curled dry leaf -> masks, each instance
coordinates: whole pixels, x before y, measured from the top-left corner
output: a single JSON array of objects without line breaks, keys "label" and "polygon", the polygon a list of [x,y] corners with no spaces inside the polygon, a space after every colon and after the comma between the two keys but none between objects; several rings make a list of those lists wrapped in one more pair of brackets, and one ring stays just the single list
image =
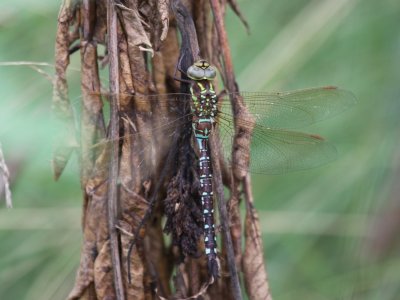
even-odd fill
[{"label": "curled dry leaf", "polygon": [[81,77],[82,101],[81,124],[81,152],[83,156],[81,160],[82,162],[81,168],[82,172],[82,186],[84,186],[89,179],[94,166],[95,160],[98,154],[97,151],[98,147],[93,147],[99,139],[103,139],[105,136],[105,126],[102,109],[103,105],[100,95],[100,89],[101,91],[99,76],[97,61],[97,47],[91,42],[85,42],[87,41],[81,43]]},{"label": "curled dry leaf", "polygon": [[[238,118],[235,125],[235,136],[234,140],[232,156],[233,174],[238,181],[242,180],[247,173],[247,171],[250,161],[250,151],[251,137],[252,133],[250,130],[249,124],[255,124],[254,117],[250,113],[246,107],[242,104],[244,99],[240,99],[242,100],[237,101],[237,110],[236,114]],[[239,120],[246,120],[246,126],[242,126]]]},{"label": "curled dry leaf", "polygon": [[157,210],[153,215],[152,221],[147,225],[146,232],[146,236],[144,240],[144,247],[146,255],[146,263],[153,285],[155,284],[163,295],[167,295],[171,294],[170,279],[173,269],[173,265],[168,256],[168,250],[164,242],[164,236],[162,226],[162,210]]},{"label": "curled dry leaf", "polygon": [[263,258],[263,250],[258,216],[251,204],[248,204],[249,207],[246,212],[245,225],[245,249],[243,257],[242,266],[243,269],[245,286],[250,299],[255,300],[273,300],[269,290],[268,280]]},{"label": "curled dry leaf", "polygon": [[209,12],[210,10],[210,6],[209,1],[195,1],[193,4],[193,15],[197,33],[200,49],[206,49],[206,51],[203,50],[202,52],[203,57],[207,57],[211,62],[219,46],[213,49],[212,46],[211,39],[209,38],[212,34],[212,25],[210,16]]},{"label": "curled dry leaf", "polygon": [[72,22],[73,11],[75,7],[70,5],[70,1],[65,1],[61,8],[58,18],[58,24],[56,37],[55,54],[55,66],[56,72],[54,80],[53,95],[53,102],[52,107],[53,113],[59,124],[57,124],[62,130],[57,138],[57,140],[52,162],[53,168],[53,173],[56,180],[60,177],[71,155],[72,151],[78,147],[78,144],[75,137],[74,119],[68,96],[68,86],[66,77],[66,73],[69,62],[69,58],[70,36],[69,29]]},{"label": "curled dry leaf", "polygon": [[113,274],[111,257],[110,242],[108,239],[102,246],[98,255],[95,261],[94,268],[94,282],[96,291],[96,295],[98,299],[108,299],[106,300],[116,299],[115,291],[114,286]]},{"label": "curled dry leaf", "polygon": [[[176,25],[172,25],[172,29],[168,31],[166,40],[163,42],[163,46],[160,50],[156,55],[161,55],[162,59],[155,58],[160,62],[153,65],[153,75],[157,90],[160,93],[175,92],[179,92],[179,82],[173,79],[174,74],[176,70],[176,63],[179,59],[179,53],[178,34],[176,29]],[[165,103],[160,103],[160,107],[168,107],[162,105]],[[165,110],[160,113],[165,114]]]},{"label": "curled dry leaf", "polygon": [[126,33],[128,42],[130,46],[134,46],[139,47],[140,50],[150,52],[153,56],[153,49],[150,40],[149,36],[144,27],[144,22],[139,13],[138,9],[133,5],[137,5],[136,1],[126,1],[130,3],[127,6],[120,4],[115,5],[120,9],[119,11],[122,16],[122,21],[124,29]]},{"label": "curled dry leaf", "polygon": [[74,287],[67,298],[68,300],[72,300],[79,299],[86,293],[90,291],[94,292],[94,288],[93,284],[94,280],[94,255],[93,250],[97,248],[94,241],[85,240],[83,244],[81,251],[81,255],[80,266],[77,273],[76,282]]},{"label": "curled dry leaf", "polygon": [[93,38],[96,42],[103,44],[107,44],[106,43],[107,23],[102,21],[107,19],[107,0],[96,0],[98,1],[94,1],[96,6],[96,26],[94,27]]},{"label": "curled dry leaf", "polygon": [[245,27],[248,33],[250,32],[249,26],[247,21],[243,14],[242,13],[239,6],[237,2],[237,0],[228,0],[228,2],[230,6],[235,13],[239,18]]},{"label": "curled dry leaf", "polygon": [[[83,225],[83,239],[84,239],[81,251],[81,260],[74,288],[71,292],[68,299],[80,299],[84,295],[93,293],[98,294],[98,290],[103,288],[94,284],[96,280],[100,280],[103,274],[97,274],[98,279],[95,279],[95,267],[101,265],[106,265],[106,259],[110,259],[110,257],[104,256],[104,252],[100,257],[99,252],[104,251],[104,245],[108,242],[108,238],[106,214],[106,206],[104,194],[106,193],[106,185],[102,184],[94,189],[90,195],[86,194],[87,202],[84,213],[85,217]],[[99,258],[102,262],[96,262]],[[109,263],[111,265],[111,259]]]},{"label": "curled dry leaf", "polygon": [[[152,129],[165,124],[164,120],[174,116],[164,103],[169,103],[162,96],[156,101],[143,101],[141,95],[178,92],[179,84],[172,79],[179,56],[179,36],[176,27],[177,23],[186,41],[191,43],[190,51],[184,47],[188,55],[198,58],[199,53],[217,64],[223,76],[233,78],[224,74],[226,58],[216,30],[211,21],[210,5],[208,1],[184,1],[190,8],[185,20],[179,20],[169,23],[169,0],[129,0],[117,5],[119,16],[116,34],[117,46],[106,49],[107,61],[113,61],[109,50],[117,48],[118,58],[112,57],[118,64],[118,76],[120,93],[118,105],[118,112],[120,116],[119,132],[112,137],[118,141],[118,160],[119,174],[110,179],[107,171],[110,144],[102,143],[105,125],[100,123],[103,115],[99,93],[101,89],[99,77],[97,52],[99,44],[105,44],[107,27],[106,0],[99,0],[89,14],[80,9],[68,10],[69,5],[64,5],[60,13],[56,52],[55,106],[66,123],[66,132],[73,137],[73,118],[68,99],[68,90],[65,74],[68,65],[71,46],[81,35],[94,37],[79,42],[82,66],[83,116],[83,152],[93,157],[82,173],[85,198],[83,219],[84,239],[80,266],[75,286],[69,299],[115,299],[112,261],[110,248],[117,249],[121,258],[122,278],[123,287],[126,299],[154,299],[155,285],[160,296],[171,296],[170,286],[173,263],[179,260],[180,267],[176,274],[174,288],[176,297],[199,293],[205,299],[240,299],[231,287],[232,279],[226,280],[222,277],[209,287],[204,287],[208,277],[204,257],[196,255],[203,253],[201,208],[196,185],[195,158],[190,139],[190,134],[178,133],[179,139],[172,135],[157,136]],[[255,267],[262,265],[262,251],[257,253],[253,236],[259,235],[258,230],[246,223],[246,256],[248,260],[244,260],[245,280],[253,300],[266,294],[264,289],[255,292],[255,285],[267,276]],[[120,214],[109,224],[119,223],[120,245],[111,244],[107,216],[107,184],[113,179],[118,189],[118,207]],[[233,160],[235,165],[246,166],[249,161],[249,149],[251,133],[248,129],[244,130],[239,122]],[[232,220],[236,224],[231,233],[235,241],[236,260],[240,260],[240,217],[236,202]],[[161,233],[161,211],[165,208],[167,217],[166,230],[172,232],[175,251],[170,251]],[[74,138],[67,144],[74,147],[60,147],[65,151],[58,155],[57,174],[61,174],[70,153],[77,143]],[[132,232],[140,234],[140,239],[131,256],[127,257]],[[91,23],[91,32],[88,36],[82,18],[93,17],[94,11],[96,22]],[[226,256],[228,245],[223,243],[221,253],[222,265],[231,268]],[[247,119],[251,118],[239,100],[237,115]],[[127,282],[127,258],[131,264],[132,285]],[[167,157],[165,152],[156,154],[166,149],[176,151],[176,156]],[[142,221],[151,207],[153,210],[146,222]],[[165,202],[155,204],[152,200],[166,198]],[[196,29],[189,26],[194,15]],[[197,41],[196,32],[200,34],[200,52]],[[240,179],[245,175],[236,171],[235,176]],[[143,51],[156,54],[153,58]],[[179,161],[180,166],[168,162]],[[226,179],[225,183],[229,184],[234,180]],[[232,0],[230,4],[234,6],[237,2]],[[224,190],[221,183],[217,188]],[[149,64],[153,68],[149,74]]]},{"label": "curled dry leaf", "polygon": [[239,266],[242,258],[242,225],[240,213],[240,204],[238,199],[233,194],[228,203],[229,208],[230,228],[230,232],[232,237],[232,241],[234,250],[236,264]]},{"label": "curled dry leaf", "polygon": [[128,299],[144,299],[145,290],[144,281],[144,277],[145,275],[143,262],[138,251],[136,246],[129,258],[127,257],[127,253],[129,246],[132,241],[133,236],[127,233],[133,232],[132,227],[128,223],[124,221],[120,221],[118,226],[121,230],[122,260],[124,278],[128,278],[128,271],[126,267],[127,263],[127,259],[130,259],[130,269],[132,281],[130,285],[126,279],[124,282],[124,286]]},{"label": "curled dry leaf", "polygon": [[160,38],[161,41],[164,41],[166,39],[168,31],[169,25],[169,0],[160,0],[158,1],[157,2],[157,6],[160,19],[162,26],[162,30]]}]

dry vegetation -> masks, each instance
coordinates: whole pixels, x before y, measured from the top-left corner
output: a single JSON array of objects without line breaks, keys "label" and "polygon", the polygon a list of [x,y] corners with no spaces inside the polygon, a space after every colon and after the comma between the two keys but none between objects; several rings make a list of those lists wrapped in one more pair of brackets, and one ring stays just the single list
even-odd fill
[{"label": "dry vegetation", "polygon": [[[185,91],[174,78],[176,64],[184,69],[199,57],[206,58],[218,68],[225,88],[233,92],[237,90],[223,19],[225,6],[230,5],[242,20],[236,1],[170,1],[94,1],[84,0],[78,5],[66,0],[60,10],[56,42],[56,76],[54,86],[54,111],[62,122],[65,130],[54,156],[54,170],[56,178],[60,176],[72,152],[80,145],[81,167],[81,184],[84,195],[82,224],[83,240],[80,265],[74,287],[68,299],[150,299],[161,297],[183,299],[193,295],[208,299],[238,299],[242,297],[238,278],[240,273],[249,299],[271,299],[263,259],[263,253],[257,216],[253,208],[250,179],[240,171],[227,172],[216,140],[212,141],[213,165],[215,173],[215,183],[222,235],[220,254],[222,269],[221,276],[212,285],[208,277],[201,239],[202,223],[195,166],[197,161],[191,144],[190,132],[171,132],[171,137],[159,136],[156,129],[181,113],[184,108],[174,107],[161,95],[155,102],[144,96],[180,92]],[[81,71],[82,107],[80,115],[80,132],[76,134],[74,126],[76,116],[70,106],[66,76],[70,57],[78,53],[81,58]],[[242,154],[233,153],[234,165],[248,164],[248,160],[238,161],[248,149],[250,133],[237,125],[234,149]],[[111,118],[107,125],[101,93],[109,91]],[[235,115],[248,114],[239,97],[231,100]],[[102,86],[98,68],[109,67],[109,86]],[[243,199],[247,205],[245,219],[241,220],[239,205]],[[223,184],[230,190],[229,201],[224,201]],[[172,243],[166,240],[163,230],[171,233]],[[101,143],[106,139],[114,143]],[[242,250],[242,237],[245,241]]]}]

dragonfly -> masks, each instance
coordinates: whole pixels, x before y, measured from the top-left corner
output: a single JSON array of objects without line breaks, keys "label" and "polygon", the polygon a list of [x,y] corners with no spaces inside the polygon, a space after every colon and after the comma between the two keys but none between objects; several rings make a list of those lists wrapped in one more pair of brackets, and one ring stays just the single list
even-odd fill
[{"label": "dragonfly", "polygon": [[[160,118],[157,113],[149,116],[158,119],[152,131],[142,131],[133,125],[135,137],[145,137],[152,135],[163,141],[171,138],[174,132],[181,131],[183,127],[188,127],[189,133],[197,159],[197,172],[200,183],[199,192],[202,212],[204,248],[209,276],[216,278],[221,270],[218,259],[214,215],[214,207],[212,157],[208,140],[215,134],[222,145],[223,152],[229,165],[235,123],[251,132],[250,165],[240,167],[247,171],[263,174],[279,174],[313,168],[327,163],[335,159],[337,154],[335,147],[321,136],[294,131],[292,129],[306,126],[343,112],[356,103],[356,97],[349,91],[330,86],[298,90],[287,92],[238,92],[221,96],[217,95],[213,82],[217,74],[217,69],[205,60],[199,60],[188,68],[186,74],[189,79],[190,93],[182,93],[158,95],[144,95],[137,97],[136,101],[150,104],[162,110],[169,110],[168,115]],[[234,118],[230,101],[230,97],[242,97],[255,122],[239,115]],[[146,145],[140,151],[146,155],[152,154],[151,146]],[[136,95],[120,95],[123,97]],[[137,167],[144,162],[139,161]]]}]

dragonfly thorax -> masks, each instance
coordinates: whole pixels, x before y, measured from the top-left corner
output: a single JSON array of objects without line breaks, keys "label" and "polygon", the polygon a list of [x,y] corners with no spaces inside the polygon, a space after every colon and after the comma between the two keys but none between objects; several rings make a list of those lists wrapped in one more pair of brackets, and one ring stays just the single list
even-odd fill
[{"label": "dragonfly thorax", "polygon": [[191,109],[193,114],[198,118],[212,118],[216,117],[217,113],[217,96],[214,90],[213,86],[211,82],[207,80],[200,81],[194,81],[190,89],[192,99],[191,104]]}]

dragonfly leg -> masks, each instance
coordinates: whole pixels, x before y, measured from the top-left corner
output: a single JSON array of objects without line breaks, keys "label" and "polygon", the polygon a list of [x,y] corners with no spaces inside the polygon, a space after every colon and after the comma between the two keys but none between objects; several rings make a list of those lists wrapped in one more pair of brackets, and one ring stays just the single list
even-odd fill
[{"label": "dragonfly leg", "polygon": [[71,55],[77,51],[80,50],[81,46],[80,44],[78,44],[71,46],[68,50],[68,54]]},{"label": "dragonfly leg", "polygon": [[227,92],[224,88],[217,96],[217,99],[223,98],[223,97],[227,96],[228,93]]},{"label": "dragonfly leg", "polygon": [[180,67],[183,56],[181,56],[176,66],[173,78],[174,78],[174,80],[181,82],[190,84],[192,81],[187,79],[183,79],[179,77],[177,77],[177,73],[178,71],[182,74],[186,75],[186,72]]},{"label": "dragonfly leg", "polygon": [[[227,93],[229,92],[225,89],[224,89],[217,95],[217,99],[220,99],[224,97],[228,96],[229,93],[233,93],[231,92]],[[238,87],[236,81],[235,84],[235,91],[238,91]]]},{"label": "dragonfly leg", "polygon": [[173,75],[174,80],[184,83],[186,83],[190,84],[191,82],[191,80],[185,79],[183,79],[177,76],[177,73],[178,69],[181,73],[185,74],[185,72],[182,72],[182,70],[178,68],[178,64],[175,70],[174,77]]}]

